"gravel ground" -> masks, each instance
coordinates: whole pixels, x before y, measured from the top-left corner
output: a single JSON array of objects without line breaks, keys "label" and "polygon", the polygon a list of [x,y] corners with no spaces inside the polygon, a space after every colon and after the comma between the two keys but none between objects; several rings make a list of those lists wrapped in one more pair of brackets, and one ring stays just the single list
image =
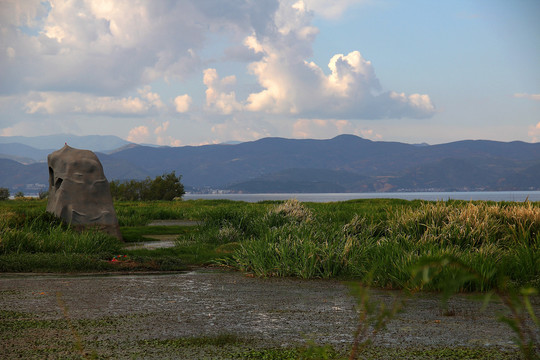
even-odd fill
[{"label": "gravel ground", "polygon": [[[185,273],[166,274],[92,275],[65,276],[61,275],[0,275],[0,358],[60,358],[80,352],[82,357],[90,354],[114,358],[161,358],[169,356],[173,358],[219,358],[215,345],[209,344],[196,348],[183,346],[173,350],[164,348],[183,338],[215,338],[227,334],[235,339],[228,349],[229,353],[246,348],[291,348],[302,345],[311,340],[321,344],[329,344],[338,349],[347,349],[352,341],[357,319],[356,302],[343,283],[333,280],[267,279],[252,278],[238,273],[204,269]],[[479,348],[513,353],[517,350],[512,341],[513,335],[508,326],[497,321],[496,315],[506,309],[500,304],[492,302],[485,311],[480,311],[482,304],[471,295],[459,295],[451,299],[446,317],[441,308],[440,297],[434,294],[419,294],[406,301],[405,309],[373,341],[378,346],[392,348]],[[395,291],[373,291],[372,298],[388,303],[401,294]],[[540,310],[537,302],[534,309]]]}]

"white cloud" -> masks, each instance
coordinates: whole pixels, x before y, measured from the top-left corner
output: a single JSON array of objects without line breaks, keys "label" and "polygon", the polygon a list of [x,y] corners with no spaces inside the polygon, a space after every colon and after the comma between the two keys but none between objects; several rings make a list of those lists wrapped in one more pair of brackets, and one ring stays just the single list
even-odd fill
[{"label": "white cloud", "polygon": [[150,105],[155,107],[159,109],[161,109],[165,107],[164,103],[162,102],[159,94],[151,92],[151,88],[150,86],[146,86],[136,91],[140,94],[141,98],[145,99],[148,103]]},{"label": "white cloud", "polygon": [[46,114],[81,113],[91,115],[101,114],[118,115],[129,115],[146,114],[153,110],[159,110],[165,107],[157,93],[151,93],[149,86],[138,91],[141,97],[121,97],[98,96],[91,95],[72,92],[67,93],[57,92],[34,92],[29,94],[25,107],[27,113],[32,114],[41,113]]},{"label": "white cloud", "polygon": [[[351,120],[407,117],[418,118],[431,116],[435,111],[429,95],[404,93],[384,89],[375,73],[374,65],[357,50],[330,57],[327,70],[309,60],[313,58],[313,44],[319,31],[313,24],[314,15],[337,19],[348,7],[365,0],[239,0],[232,2],[217,0],[185,0],[168,2],[137,0],[18,1],[0,0],[0,66],[2,73],[0,84],[0,106],[14,95],[18,100],[1,107],[0,118],[4,133],[22,131],[23,127],[12,126],[18,121],[37,124],[48,117],[51,129],[60,129],[68,124],[89,130],[94,123],[106,124],[98,132],[113,131],[142,141],[170,145],[179,144],[173,133],[179,130],[178,123],[173,120],[175,112],[185,114],[178,121],[190,121],[192,127],[182,135],[185,142],[191,132],[227,139],[247,140],[270,135],[290,136],[292,132],[309,133],[307,126],[314,126],[313,134],[347,132],[360,134],[365,130]],[[176,95],[179,88],[192,94],[205,89],[204,105],[197,95]],[[240,73],[246,63],[250,77]],[[137,119],[137,123],[125,122],[130,119]],[[228,76],[219,77],[218,70]]]},{"label": "white cloud", "polygon": [[16,51],[12,47],[8,47],[6,50],[6,53],[9,59],[14,59],[16,55]]},{"label": "white cloud", "polygon": [[381,135],[374,132],[374,130],[362,127],[358,124],[352,121],[347,120],[323,119],[299,119],[294,123],[292,131],[292,136],[299,138],[311,138],[328,139],[344,133],[357,135],[364,138],[374,140],[378,140],[383,139]]},{"label": "white cloud", "polygon": [[189,95],[185,94],[183,95],[177,96],[174,100],[175,107],[177,112],[180,113],[184,113],[188,111],[192,102],[192,98]]},{"label": "white cloud", "polygon": [[138,143],[146,143],[152,140],[149,128],[146,126],[139,126],[130,130],[127,137],[127,140],[131,142]]},{"label": "white cloud", "polygon": [[36,19],[44,15],[45,7],[40,0],[27,0],[23,1],[17,0],[4,0],[0,2],[0,23],[4,25],[23,26],[31,27],[36,25]]},{"label": "white cloud", "polygon": [[168,131],[170,124],[169,120],[161,124],[159,125],[158,125],[154,131],[154,133],[156,136],[156,143],[159,145],[175,146],[179,146],[183,143],[181,141],[176,139],[169,135],[168,136]]},{"label": "white cloud", "polygon": [[211,131],[214,137],[214,141],[211,143],[220,143],[224,141],[234,140],[237,141],[251,141],[266,137],[271,136],[271,132],[265,127],[265,122],[260,120],[256,121],[236,117],[232,117],[219,124],[216,124],[211,127]]},{"label": "white cloud", "polygon": [[208,109],[217,111],[223,114],[230,114],[233,112],[242,110],[242,105],[236,101],[236,94],[231,88],[236,84],[236,76],[228,76],[220,80],[216,69],[209,68],[203,71],[203,83],[207,86],[206,95],[206,102]]},{"label": "white cloud", "polygon": [[514,97],[519,98],[523,98],[536,101],[540,101],[540,94],[535,94],[521,93],[518,93],[514,94]]},{"label": "white cloud", "polygon": [[531,138],[532,142],[536,142],[540,141],[540,122],[539,122],[534,126],[530,126],[528,132],[528,136]]},{"label": "white cloud", "polygon": [[308,8],[312,10],[319,15],[325,18],[332,19],[337,19],[352,5],[360,3],[365,3],[369,1],[365,0],[330,0],[332,1],[324,0],[304,0],[299,2],[303,2]]},{"label": "white cloud", "polygon": [[149,126],[141,125],[131,129],[128,134],[127,140],[136,143],[151,143],[159,145],[174,146],[180,146],[182,142],[169,135],[168,128],[169,130],[170,122],[168,121],[161,123],[153,123],[153,131]]},{"label": "white cloud", "polygon": [[261,111],[280,114],[296,114],[304,116],[353,119],[399,118],[403,117],[420,118],[429,117],[434,114],[435,108],[428,95],[416,94],[406,95],[402,93],[391,92],[381,93],[381,86],[376,76],[371,62],[364,59],[358,50],[345,55],[341,54],[334,55],[329,62],[330,75],[326,75],[314,62],[300,61],[292,62],[287,52],[274,48],[272,44],[265,46],[251,39],[248,43],[255,48],[263,48],[265,55],[262,60],[251,64],[249,69],[257,78],[263,90],[249,95],[246,108],[251,111]]},{"label": "white cloud", "polygon": [[[41,117],[38,119],[21,120],[11,126],[0,129],[0,136],[35,136],[55,134],[65,133],[86,135],[80,133],[80,127],[76,120],[72,119],[64,119],[61,121],[57,121],[56,117]],[[96,132],[92,133],[96,135]]]},{"label": "white cloud", "polygon": [[[99,0],[73,1],[51,0],[49,4],[39,1],[8,1],[0,1],[0,16],[2,27],[2,40],[0,44],[0,67],[10,77],[4,78],[0,86],[0,93],[10,93],[25,90],[83,92],[117,95],[149,83],[157,79],[172,79],[181,80],[201,70],[202,64],[199,53],[206,44],[208,33],[215,32],[234,34],[241,31],[244,36],[255,28],[265,28],[272,18],[273,10],[277,0],[268,0],[253,2],[245,0],[234,2],[188,0],[168,2],[160,2],[137,0]],[[8,62],[14,54],[20,59],[16,62]]]},{"label": "white cloud", "polygon": [[[418,94],[405,95],[392,91],[383,92],[371,62],[363,58],[359,51],[353,51],[346,55],[337,53],[330,60],[328,66],[331,74],[327,75],[316,63],[307,61],[312,52],[312,47],[317,31],[311,24],[313,15],[302,1],[295,2],[282,1],[276,15],[276,32],[255,33],[245,38],[244,44],[255,52],[262,54],[261,60],[253,62],[249,65],[249,70],[257,78],[262,90],[250,94],[246,100],[245,109],[255,112],[259,111],[276,114],[296,115],[306,117],[356,119],[399,118],[403,117],[420,118],[431,117],[436,110],[428,95]],[[345,6],[346,2],[339,2],[339,6]]]}]

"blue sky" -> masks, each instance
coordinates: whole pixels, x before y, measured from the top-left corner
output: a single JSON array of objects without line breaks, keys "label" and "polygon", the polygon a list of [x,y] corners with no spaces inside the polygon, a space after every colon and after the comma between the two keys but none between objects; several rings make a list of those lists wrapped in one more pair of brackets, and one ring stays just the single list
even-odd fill
[{"label": "blue sky", "polygon": [[466,139],[540,141],[540,2],[535,0],[404,1],[390,0],[244,0],[230,1],[208,0],[161,1],[112,0],[36,1],[1,0],[0,6],[0,136],[33,136],[59,133],[116,135],[134,142],[176,146],[254,140],[269,136],[293,138],[330,138],[346,132],[374,140],[435,144]]}]

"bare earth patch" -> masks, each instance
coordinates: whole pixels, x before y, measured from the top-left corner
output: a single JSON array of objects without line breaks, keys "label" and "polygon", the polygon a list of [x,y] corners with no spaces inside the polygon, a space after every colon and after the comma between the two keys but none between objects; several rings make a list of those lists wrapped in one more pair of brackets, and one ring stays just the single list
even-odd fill
[{"label": "bare earth patch", "polygon": [[[251,278],[239,273],[210,270],[199,270],[194,272],[161,275],[155,274],[95,276],[33,275],[0,275],[0,358],[43,358],[50,354],[51,358],[61,358],[68,354],[83,357],[94,354],[105,358],[240,358],[233,355],[246,349],[275,348],[293,348],[304,345],[310,340],[346,351],[352,341],[357,319],[355,299],[349,295],[348,289],[342,282],[331,280],[268,279]],[[501,352],[515,357],[517,349],[512,342],[513,334],[506,325],[497,321],[496,314],[505,310],[500,304],[493,303],[484,311],[480,311],[482,304],[471,295],[460,295],[451,299],[447,314],[442,311],[439,295],[421,294],[406,301],[405,311],[390,323],[388,328],[373,339],[376,346],[387,349],[479,348],[491,352]],[[373,291],[375,299],[390,303],[398,291]],[[188,342],[184,339],[220,339],[225,336],[224,342]]]}]

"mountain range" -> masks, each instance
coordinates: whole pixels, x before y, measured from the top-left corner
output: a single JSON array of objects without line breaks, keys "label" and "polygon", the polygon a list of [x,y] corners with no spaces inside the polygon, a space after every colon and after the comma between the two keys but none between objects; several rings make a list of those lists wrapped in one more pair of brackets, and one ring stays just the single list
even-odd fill
[{"label": "mountain range", "polygon": [[[395,142],[373,141],[350,135],[341,135],[328,140],[269,138],[235,144],[171,147],[155,147],[132,144],[115,137],[74,138],[68,141],[69,146],[94,149],[100,159],[109,180],[140,179],[173,171],[182,176],[182,182],[189,191],[204,191],[218,189],[249,193],[299,192],[444,191],[521,190],[539,190],[540,184],[540,143],[502,142],[483,140],[468,140],[436,145],[417,145]],[[44,153],[54,151],[38,147],[27,137],[23,143],[14,138],[0,137],[0,186],[15,190],[33,184],[46,184],[48,173]],[[54,144],[41,143],[41,147],[48,146],[52,149],[62,148],[67,136],[58,135]]]}]

